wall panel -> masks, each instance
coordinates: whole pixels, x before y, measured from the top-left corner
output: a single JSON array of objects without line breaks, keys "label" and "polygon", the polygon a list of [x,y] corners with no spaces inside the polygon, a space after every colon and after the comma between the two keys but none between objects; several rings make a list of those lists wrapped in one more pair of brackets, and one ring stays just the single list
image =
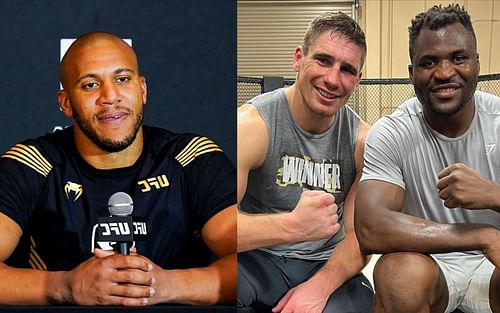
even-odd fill
[{"label": "wall panel", "polygon": [[351,16],[354,14],[354,1],[300,1],[238,0],[238,9],[237,28],[238,36],[237,51],[238,65],[237,74],[241,76],[259,77],[266,76],[281,76],[287,78],[296,78],[292,66],[293,51],[301,43],[310,20],[321,12],[330,11],[341,11]]}]

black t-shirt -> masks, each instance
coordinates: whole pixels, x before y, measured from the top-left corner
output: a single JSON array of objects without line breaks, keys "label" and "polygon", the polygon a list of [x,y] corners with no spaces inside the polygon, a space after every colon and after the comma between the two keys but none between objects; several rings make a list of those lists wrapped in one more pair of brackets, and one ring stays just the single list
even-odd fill
[{"label": "black t-shirt", "polygon": [[92,247],[103,243],[96,243],[94,226],[99,217],[110,216],[107,205],[111,195],[119,191],[128,193],[134,201],[133,220],[147,224],[147,239],[134,242],[138,253],[147,257],[163,268],[174,268],[200,265],[210,257],[201,240],[201,229],[212,216],[236,202],[236,176],[234,166],[218,146],[208,138],[191,134],[177,134],[158,128],[143,126],[144,140],[144,149],[138,161],[130,167],[108,170],[98,170],[86,163],[76,151],[72,127],[15,145],[0,157],[0,211],[16,221],[23,231],[20,243],[6,263],[16,267],[28,267],[47,270],[69,270],[92,256]]}]

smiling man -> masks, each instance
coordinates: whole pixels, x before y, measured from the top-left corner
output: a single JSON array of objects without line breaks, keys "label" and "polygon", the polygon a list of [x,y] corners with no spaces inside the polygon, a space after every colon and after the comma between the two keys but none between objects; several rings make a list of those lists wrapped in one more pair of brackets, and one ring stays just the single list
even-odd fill
[{"label": "smiling man", "polygon": [[435,313],[450,312],[457,308],[464,312],[500,312],[500,149],[500,98],[476,90],[480,68],[475,35],[470,17],[463,7],[453,4],[448,6],[436,6],[416,16],[409,29],[409,51],[410,57],[409,74],[417,96],[405,102],[391,115],[380,119],[372,128],[367,138],[365,150],[365,165],[356,199],[356,230],[362,249],[367,253],[384,253],[375,266],[374,279],[376,290],[374,312],[431,312]]},{"label": "smiling man", "polygon": [[295,84],[287,88],[283,88],[258,96],[239,108],[238,113],[238,221],[238,304],[241,310],[261,312],[336,312],[370,312],[373,294],[369,282],[360,272],[368,260],[361,252],[353,229],[354,199],[363,163],[363,148],[368,126],[346,103],[359,84],[366,53],[365,36],[358,24],[350,17],[341,13],[324,13],[312,21],[305,35],[303,44],[295,49],[292,65],[297,73]]},{"label": "smiling man", "polygon": [[[0,304],[33,304],[70,303],[86,305],[119,305],[136,306],[160,303],[211,304],[220,303],[234,303],[236,290],[236,171],[231,162],[214,142],[205,137],[191,134],[178,134],[162,129],[142,125],[147,93],[146,79],[140,75],[137,58],[133,49],[117,36],[107,33],[96,32],[83,35],[72,44],[61,62],[60,77],[64,89],[58,92],[59,105],[66,116],[74,121],[72,127],[23,142],[13,147],[0,157]],[[111,246],[112,242],[95,241],[93,229],[99,218],[109,216],[108,199],[117,192],[128,192],[134,201],[132,217],[146,239],[136,240],[132,255],[124,255],[100,249]]]},{"label": "smiling man", "polygon": [[[99,156],[113,156],[107,152],[117,152],[142,145],[142,131],[143,111],[147,96],[147,90],[145,78],[139,75],[138,63],[134,52],[125,42],[119,41],[113,42],[103,35],[99,36],[93,36],[84,36],[72,45],[61,61],[60,72],[61,82],[64,88],[58,94],[58,99],[62,110],[66,116],[75,120],[75,137],[79,143],[78,147],[82,149],[90,147],[100,151]],[[132,159],[128,163],[136,161]]]}]

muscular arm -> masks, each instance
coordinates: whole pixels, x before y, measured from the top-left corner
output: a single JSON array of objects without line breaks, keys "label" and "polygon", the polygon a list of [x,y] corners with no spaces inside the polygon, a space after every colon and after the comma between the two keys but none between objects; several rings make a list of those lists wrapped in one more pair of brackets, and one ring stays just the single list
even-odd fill
[{"label": "muscular arm", "polygon": [[[491,226],[473,223],[461,224],[451,224],[439,223],[402,213],[405,202],[405,190],[398,185],[401,180],[402,168],[408,158],[407,154],[411,149],[416,136],[412,132],[413,127],[401,128],[398,121],[384,118],[379,120],[374,126],[368,136],[365,148],[365,166],[366,180],[360,182],[356,199],[355,228],[362,251],[366,253],[388,253],[395,252],[442,253],[459,251],[482,250],[496,265],[500,264],[500,256],[495,256],[495,250],[500,250],[499,230]],[[435,174],[439,179],[438,184],[429,180],[426,184],[432,184],[429,192],[434,192],[446,201],[451,194],[458,195],[453,189],[453,180],[465,182],[464,178],[456,180],[449,175],[450,169],[445,169]],[[480,185],[477,180],[470,179],[470,172],[467,179],[467,187],[475,191],[476,185]],[[438,207],[430,207],[426,210],[450,210],[438,204]],[[473,199],[474,195],[469,193],[464,199]],[[424,157],[425,149],[416,154]],[[464,189],[460,184],[457,190]],[[428,145],[424,141],[421,145]]]},{"label": "muscular arm", "polygon": [[442,224],[401,213],[404,202],[404,190],[397,185],[377,180],[367,180],[360,183],[356,203],[356,230],[362,250],[366,253],[386,253],[400,251],[406,251],[424,253],[441,253],[457,251],[482,250],[493,262],[498,267],[500,263],[499,247],[500,239],[500,231],[489,225],[479,224]]},{"label": "muscular arm", "polygon": [[256,214],[246,214],[239,211],[238,218],[238,252],[281,244],[291,243],[303,241],[317,240],[331,236],[337,232],[341,228],[338,222],[337,207],[333,196],[323,191],[305,191],[302,194],[296,207],[290,213]]},{"label": "muscular arm", "polygon": [[0,244],[0,275],[2,278],[0,281],[0,304],[9,304],[44,305],[52,302],[56,302],[60,294],[64,293],[61,287],[53,282],[61,282],[63,280],[63,274],[55,272],[51,272],[29,269],[20,269],[7,266],[4,262],[11,254],[17,245],[22,234],[22,230],[16,222],[2,213],[0,213]]},{"label": "muscular arm", "polygon": [[18,243],[22,233],[21,228],[13,220],[2,213],[0,213],[0,245],[0,275],[2,278],[0,281],[0,302],[3,304],[45,304],[50,301],[49,296],[48,284],[50,277],[53,273],[32,270],[16,269],[8,266],[3,263],[11,254],[14,250]]},{"label": "muscular arm", "polygon": [[[246,192],[248,177],[250,170],[257,168],[264,162],[268,144],[268,136],[265,124],[255,107],[249,104],[245,104],[238,108],[237,139],[237,202],[241,202]],[[290,216],[286,214],[277,214],[273,216],[269,214],[250,215],[239,210],[237,220],[238,226],[238,251],[245,251],[254,249],[260,247],[281,244],[289,241],[289,239],[283,239],[287,233],[287,218]]]},{"label": "muscular arm", "polygon": [[236,295],[236,282],[237,270],[236,247],[236,205],[233,205],[220,212],[210,219],[203,228],[202,233],[203,239],[214,253],[221,258],[207,267],[175,270],[162,270],[156,266],[157,276],[157,282],[152,285],[157,293],[153,296],[152,303],[159,303],[165,302],[174,303],[197,304],[235,303]]},{"label": "muscular arm", "polygon": [[[238,226],[238,252],[259,248],[307,240],[316,240],[330,236],[337,232],[340,226],[337,222],[336,208],[332,197],[324,193],[311,191],[303,194],[296,208],[288,213],[266,214],[249,214],[239,211],[237,220]],[[237,201],[241,202],[246,192],[249,173],[263,164],[266,156],[268,145],[268,135],[266,125],[254,105],[245,104],[238,109],[237,178]]]},{"label": "muscular arm", "polygon": [[299,241],[294,237],[293,226],[294,223],[290,221],[292,216],[288,213],[276,214],[249,214],[239,211],[237,219],[238,227],[238,252],[242,252],[259,248],[289,243]]}]

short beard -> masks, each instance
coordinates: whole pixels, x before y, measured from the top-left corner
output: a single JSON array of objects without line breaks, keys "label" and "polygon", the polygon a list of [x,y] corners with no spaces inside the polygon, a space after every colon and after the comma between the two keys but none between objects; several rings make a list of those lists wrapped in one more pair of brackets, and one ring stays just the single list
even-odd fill
[{"label": "short beard", "polygon": [[431,104],[429,107],[430,110],[435,114],[439,116],[448,117],[450,117],[456,114],[465,106],[466,102],[462,101],[460,101],[458,105],[451,111],[442,111],[436,110]]},{"label": "short beard", "polygon": [[125,149],[130,146],[135,139],[139,130],[140,130],[143,120],[144,114],[142,109],[136,116],[137,118],[134,125],[132,132],[125,138],[123,140],[117,141],[100,137],[96,132],[89,124],[89,123],[81,118],[75,110],[73,110],[73,117],[76,122],[78,126],[87,137],[97,146],[104,151],[112,153],[121,151]]}]

